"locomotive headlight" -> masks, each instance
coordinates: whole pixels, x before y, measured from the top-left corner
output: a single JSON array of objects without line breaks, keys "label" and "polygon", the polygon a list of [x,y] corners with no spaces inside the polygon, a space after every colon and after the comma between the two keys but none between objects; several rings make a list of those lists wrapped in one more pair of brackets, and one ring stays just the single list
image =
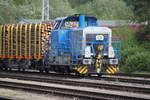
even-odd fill
[{"label": "locomotive headlight", "polygon": [[96,40],[104,40],[104,36],[102,35],[96,35]]},{"label": "locomotive headlight", "polygon": [[111,64],[118,64],[118,59],[110,59],[109,62]]},{"label": "locomotive headlight", "polygon": [[91,64],[92,63],[92,59],[83,59],[83,64]]},{"label": "locomotive headlight", "polygon": [[85,49],[85,57],[87,58],[91,57],[91,47],[89,46],[88,45]]}]

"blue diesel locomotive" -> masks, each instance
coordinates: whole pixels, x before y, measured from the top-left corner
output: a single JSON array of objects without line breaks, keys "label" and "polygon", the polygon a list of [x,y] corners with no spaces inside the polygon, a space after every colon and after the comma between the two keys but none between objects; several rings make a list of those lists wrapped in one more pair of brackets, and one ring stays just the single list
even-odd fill
[{"label": "blue diesel locomotive", "polygon": [[112,36],[112,30],[106,27],[100,27],[99,22],[96,17],[93,17],[87,16],[83,14],[75,14],[75,15],[67,17],[56,18],[55,20],[56,22],[49,38],[49,46],[47,50],[45,50],[45,55],[43,60],[44,64],[46,70],[53,70],[57,72],[61,72],[66,73],[75,72],[81,74],[86,74],[95,73],[99,74],[103,72],[109,74],[113,74],[119,71],[119,67],[120,49],[120,42],[119,40],[115,40]]},{"label": "blue diesel locomotive", "polygon": [[91,74],[93,73],[98,74],[105,73],[109,74],[113,74],[119,71],[120,47],[120,40],[112,38],[112,30],[107,27],[101,27],[99,22],[96,17],[93,17],[82,14],[77,14],[67,17],[62,17],[54,19],[54,24],[52,25],[52,29],[47,29],[50,31],[46,33],[48,35],[48,39],[42,38],[45,34],[42,34],[44,31],[42,24],[34,24],[28,23],[24,24],[8,25],[0,26],[0,69],[4,70],[11,69],[16,69],[20,70],[31,69],[43,71],[47,72],[52,71],[63,73]]}]

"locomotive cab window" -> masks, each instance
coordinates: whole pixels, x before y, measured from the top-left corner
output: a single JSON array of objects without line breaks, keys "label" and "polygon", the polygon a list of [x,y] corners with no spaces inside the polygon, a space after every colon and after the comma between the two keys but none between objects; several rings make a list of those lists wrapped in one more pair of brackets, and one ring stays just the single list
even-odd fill
[{"label": "locomotive cab window", "polygon": [[61,29],[76,28],[79,26],[79,25],[77,21],[64,21],[61,27]]},{"label": "locomotive cab window", "polygon": [[60,27],[61,21],[59,20],[60,21],[56,21],[54,26],[54,30],[58,29]]}]

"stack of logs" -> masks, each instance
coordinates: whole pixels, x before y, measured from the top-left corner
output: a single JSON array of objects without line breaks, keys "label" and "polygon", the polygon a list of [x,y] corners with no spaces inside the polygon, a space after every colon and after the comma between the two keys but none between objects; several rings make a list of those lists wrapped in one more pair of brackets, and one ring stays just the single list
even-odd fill
[{"label": "stack of logs", "polygon": [[12,24],[4,25],[2,25],[0,27],[0,58],[18,58],[35,59],[42,59],[44,55],[45,43],[46,45],[49,39],[50,31],[51,30],[53,26],[53,22],[51,21],[48,22],[34,23]]}]

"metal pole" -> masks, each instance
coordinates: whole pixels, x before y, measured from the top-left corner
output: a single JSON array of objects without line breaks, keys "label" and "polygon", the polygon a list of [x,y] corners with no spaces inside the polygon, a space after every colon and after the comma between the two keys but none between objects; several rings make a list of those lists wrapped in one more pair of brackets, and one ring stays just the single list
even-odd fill
[{"label": "metal pole", "polygon": [[42,0],[42,20],[44,20],[44,0]]},{"label": "metal pole", "polygon": [[49,20],[49,0],[42,0],[42,20],[44,21],[45,20]]}]

